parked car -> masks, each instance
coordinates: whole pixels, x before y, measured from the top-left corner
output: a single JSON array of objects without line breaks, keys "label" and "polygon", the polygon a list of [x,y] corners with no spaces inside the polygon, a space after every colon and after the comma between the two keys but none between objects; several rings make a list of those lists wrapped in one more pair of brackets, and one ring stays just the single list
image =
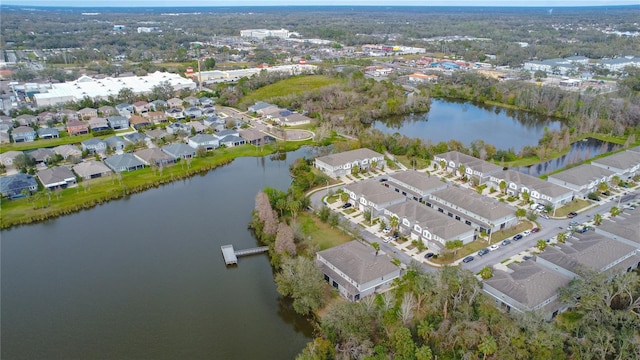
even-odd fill
[{"label": "parked car", "polygon": [[477,256],[482,256],[490,252],[491,251],[487,248],[482,248],[484,249],[479,250],[477,254],[479,255]]},{"label": "parked car", "polygon": [[522,259],[525,261],[528,260],[532,258],[531,256],[525,255],[525,257],[524,255]]},{"label": "parked car", "polygon": [[531,233],[536,233],[540,231],[541,230],[537,227],[533,227],[535,228],[531,229]]},{"label": "parked car", "polygon": [[531,234],[531,231],[530,230],[526,230],[522,232],[522,235],[526,237],[527,236]]},{"label": "parked car", "polygon": [[380,180],[379,178],[379,182],[385,182],[389,180],[385,178],[381,178]]},{"label": "parked car", "polygon": [[427,259],[429,259],[433,257],[434,255],[434,253],[432,252],[428,252],[423,256]]},{"label": "parked car", "polygon": [[548,221],[549,217],[549,216],[545,214],[541,214],[540,217],[544,219],[547,219]]},{"label": "parked car", "polygon": [[[515,235],[512,239],[513,241],[517,241],[523,238],[523,235],[522,234],[519,234]],[[504,240],[507,241],[509,240]],[[508,246],[508,243],[507,244]],[[503,245],[504,247],[504,244]]]},{"label": "parked car", "polygon": [[464,263],[468,263],[474,260],[474,257],[472,256],[468,256],[466,257],[461,261]]},{"label": "parked car", "polygon": [[384,233],[382,234],[386,234],[390,232],[391,230],[391,229],[387,227],[388,228],[384,228],[382,232]]},{"label": "parked car", "polygon": [[350,203],[346,203],[341,207],[344,209],[346,209],[352,206],[352,204]]},{"label": "parked car", "polygon": [[567,218],[573,218],[577,216],[578,214],[575,212],[569,212],[571,213],[567,214]]},{"label": "parked car", "polygon": [[499,249],[500,248],[499,244],[494,244],[490,246],[489,249],[490,251],[494,251]]},{"label": "parked car", "polygon": [[569,224],[571,226],[576,226],[580,224],[576,221],[570,221]]},{"label": "parked car", "polygon": [[383,241],[385,242],[383,243],[388,243],[394,239],[390,236],[386,236],[388,237],[385,237]]},{"label": "parked car", "polygon": [[504,240],[501,242],[501,246],[506,246],[510,244],[511,244],[511,240],[506,239],[508,240]]}]

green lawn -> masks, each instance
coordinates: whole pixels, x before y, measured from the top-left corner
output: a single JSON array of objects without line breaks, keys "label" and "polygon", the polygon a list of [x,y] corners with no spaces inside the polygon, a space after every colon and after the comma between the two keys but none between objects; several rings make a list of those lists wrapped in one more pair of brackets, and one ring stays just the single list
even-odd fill
[{"label": "green lawn", "polygon": [[556,208],[555,215],[557,217],[562,217],[566,216],[569,212],[576,212],[590,205],[591,204],[589,201],[581,199],[575,199],[569,203],[557,209]]},{"label": "green lawn", "polygon": [[270,85],[265,86],[254,91],[243,97],[240,103],[240,107],[243,108],[261,100],[266,100],[277,97],[289,95],[295,95],[314,90],[330,85],[341,83],[341,80],[322,75],[302,75],[282,80]]},{"label": "green lawn", "polygon": [[320,250],[322,250],[342,244],[352,240],[352,237],[348,235],[341,230],[337,228],[332,227],[328,224],[322,222],[315,216],[309,213],[302,213],[298,216],[297,220],[300,225],[305,236],[310,237],[312,242],[318,245]]},{"label": "green lawn", "polygon": [[[9,151],[21,151],[35,149],[40,148],[53,147],[61,145],[70,144],[76,144],[88,139],[93,138],[92,134],[70,136],[65,132],[60,132],[60,138],[54,139],[43,139],[30,142],[13,143],[9,144],[3,144],[0,148],[0,154]],[[109,135],[105,137],[112,136],[113,135]]]}]

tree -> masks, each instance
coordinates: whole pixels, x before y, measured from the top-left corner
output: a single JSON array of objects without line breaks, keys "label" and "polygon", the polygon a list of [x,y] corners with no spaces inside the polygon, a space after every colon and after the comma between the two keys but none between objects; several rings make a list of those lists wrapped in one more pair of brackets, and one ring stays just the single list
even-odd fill
[{"label": "tree", "polygon": [[444,160],[440,160],[440,168],[444,170],[446,167],[446,161]]},{"label": "tree", "polygon": [[319,309],[324,303],[324,294],[325,284],[322,273],[312,260],[302,256],[292,258],[288,258],[284,260],[281,270],[276,274],[275,279],[278,291],[282,294],[293,298],[293,306],[295,311],[300,314],[306,315]]},{"label": "tree", "polygon": [[415,355],[415,345],[413,341],[411,333],[409,329],[404,327],[400,327],[394,332],[393,337],[393,346],[395,350],[395,359],[401,359],[399,360],[409,359],[413,359]]},{"label": "tree", "polygon": [[499,187],[502,193],[505,193],[505,191],[507,187],[507,183],[503,180],[499,183]]},{"label": "tree", "polygon": [[557,234],[556,239],[557,241],[561,243],[565,243],[567,238],[567,233],[565,232],[561,232]]},{"label": "tree", "polygon": [[610,181],[611,185],[617,187],[620,183],[621,180],[619,176],[618,175],[614,175]]},{"label": "tree", "polygon": [[210,70],[214,68],[216,64],[216,62],[214,58],[210,57],[205,60],[203,64],[205,70]]},{"label": "tree", "polygon": [[124,103],[133,103],[135,100],[135,94],[134,94],[132,89],[131,88],[123,87],[118,93],[118,97],[117,95],[118,100]]},{"label": "tree", "polygon": [[278,228],[274,248],[275,252],[280,255],[287,253],[293,257],[296,253],[296,247],[294,241],[294,235],[291,227],[284,222],[281,222],[278,226]]},{"label": "tree", "polygon": [[602,181],[604,182],[599,183],[598,186],[598,190],[602,193],[608,191],[609,187],[607,183],[607,182]]},{"label": "tree", "polygon": [[208,153],[207,152],[206,148],[205,148],[202,146],[198,146],[196,149],[196,156],[200,158],[206,157]]},{"label": "tree", "polygon": [[165,81],[151,88],[151,98],[158,100],[167,100],[172,98],[175,94],[173,87],[170,83]]},{"label": "tree", "polygon": [[601,225],[603,218],[601,214],[598,213],[593,216],[594,225],[595,224],[597,226]]},{"label": "tree", "polygon": [[515,213],[516,216],[520,219],[521,219],[526,216],[526,210],[522,208],[518,208]]},{"label": "tree", "polygon": [[521,193],[521,196],[524,202],[528,204],[530,200],[530,193],[526,190]]},{"label": "tree", "polygon": [[466,168],[463,164],[459,164],[458,168],[458,172],[460,177],[465,177],[466,175]]},{"label": "tree", "polygon": [[454,252],[454,257],[457,257],[457,250],[463,246],[464,244],[462,240],[458,239],[454,240],[445,242],[445,248]]},{"label": "tree", "polygon": [[614,206],[610,209],[610,213],[613,218],[621,213],[621,211],[617,206]]},{"label": "tree", "polygon": [[416,360],[431,360],[433,359],[433,355],[432,351],[430,347],[426,345],[425,345],[418,348],[416,348],[416,352],[415,354]]},{"label": "tree", "polygon": [[399,220],[397,216],[392,216],[390,219],[390,224],[391,228],[394,232],[398,232],[397,231],[399,224]]},{"label": "tree", "polygon": [[487,355],[491,355],[495,353],[497,350],[497,343],[494,337],[490,336],[488,336],[484,338],[484,340],[479,344],[478,348],[483,354],[483,359],[487,359]]},{"label": "tree", "polygon": [[536,244],[536,246],[540,251],[544,251],[547,246],[547,242],[543,239],[539,239]]},{"label": "tree", "polygon": [[375,242],[371,243],[371,244],[376,251],[376,255],[377,257],[379,250],[380,252],[380,244],[378,242]]},{"label": "tree", "polygon": [[484,279],[488,279],[492,277],[492,271],[490,267],[487,266],[483,268],[479,273],[483,280]]},{"label": "tree", "polygon": [[18,169],[23,172],[26,172],[28,168],[29,168],[35,165],[35,160],[30,156],[24,153],[21,153],[15,157],[13,163],[14,167]]}]

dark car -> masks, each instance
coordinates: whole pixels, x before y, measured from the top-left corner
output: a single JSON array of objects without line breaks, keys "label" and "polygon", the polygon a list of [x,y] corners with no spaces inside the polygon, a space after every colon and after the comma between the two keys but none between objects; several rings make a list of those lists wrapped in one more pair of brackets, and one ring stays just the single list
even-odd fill
[{"label": "dark car", "polygon": [[523,235],[519,234],[518,234],[514,236],[513,239],[515,241],[517,241],[523,238]]},{"label": "dark car", "polygon": [[468,263],[474,260],[474,257],[472,256],[468,256],[466,257],[461,261],[464,263]]},{"label": "dark car", "polygon": [[532,229],[531,232],[532,233],[536,233],[540,231],[541,230],[537,227],[536,227]]},{"label": "dark car", "polygon": [[428,252],[423,256],[427,259],[432,258],[434,255],[434,253],[432,252]]},{"label": "dark car", "polygon": [[511,241],[507,239],[507,240],[502,241],[501,244],[502,246],[506,246],[512,243],[511,242]]},{"label": "dark car", "polygon": [[569,212],[571,213],[567,214],[567,218],[573,218],[577,216],[578,214],[575,212]]},{"label": "dark car", "polygon": [[484,249],[479,250],[477,254],[479,255],[477,256],[482,256],[490,252],[490,250],[486,248],[482,248]]},{"label": "dark car", "polygon": [[526,260],[524,261],[531,259],[532,257],[527,255],[525,256],[523,256],[523,260]]},{"label": "dark car", "polygon": [[344,209],[346,209],[352,206],[352,204],[350,203],[346,203],[341,207]]},{"label": "dark car", "polygon": [[380,180],[379,178],[379,182],[385,182],[389,180],[385,178],[381,178]]}]

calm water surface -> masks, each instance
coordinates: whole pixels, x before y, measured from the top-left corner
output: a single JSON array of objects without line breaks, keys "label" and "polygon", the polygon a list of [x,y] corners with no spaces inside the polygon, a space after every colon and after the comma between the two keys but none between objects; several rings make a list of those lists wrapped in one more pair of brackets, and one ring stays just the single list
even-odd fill
[{"label": "calm water surface", "polygon": [[302,149],[287,155],[287,161],[273,161],[268,158],[240,158],[203,176],[198,176],[42,224],[21,227],[1,232],[1,359],[291,359],[302,349],[312,334],[308,321],[294,313],[289,303],[281,298],[276,291],[271,267],[265,254],[240,259],[238,267],[225,268],[220,249],[220,245],[233,244],[238,249],[256,246],[256,241],[247,229],[256,192],[267,185],[285,190],[290,184],[288,165],[297,157],[308,155],[310,150]]},{"label": "calm water surface", "polygon": [[471,103],[434,99],[428,113],[410,115],[374,122],[372,126],[382,132],[391,134],[397,132],[412,138],[418,138],[435,143],[452,140],[457,140],[468,146],[474,141],[480,139],[503,150],[512,148],[517,152],[527,145],[534,146],[538,145],[538,140],[543,136],[545,127],[551,130],[560,129],[562,122],[525,112],[484,105],[475,105]]}]

